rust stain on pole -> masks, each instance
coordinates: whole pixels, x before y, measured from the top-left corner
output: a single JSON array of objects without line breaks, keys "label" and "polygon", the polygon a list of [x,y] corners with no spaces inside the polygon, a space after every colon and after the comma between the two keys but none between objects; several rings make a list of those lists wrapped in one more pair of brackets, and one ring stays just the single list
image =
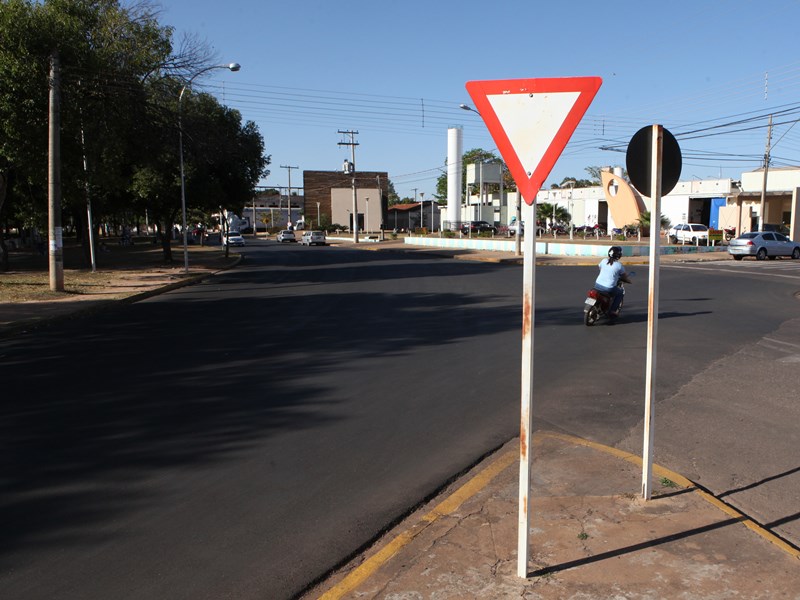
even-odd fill
[{"label": "rust stain on pole", "polygon": [[527,435],[527,424],[523,418],[520,425],[520,456],[521,460],[525,460],[528,456]]},{"label": "rust stain on pole", "polygon": [[531,307],[531,297],[526,289],[523,296],[523,315],[522,332],[523,340],[529,336],[531,331],[532,312]]}]

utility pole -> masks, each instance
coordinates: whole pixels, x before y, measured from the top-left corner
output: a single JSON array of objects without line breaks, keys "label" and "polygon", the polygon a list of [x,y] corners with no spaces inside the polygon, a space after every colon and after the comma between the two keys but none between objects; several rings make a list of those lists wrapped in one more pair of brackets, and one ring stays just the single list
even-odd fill
[{"label": "utility pole", "polygon": [[765,212],[765,204],[767,184],[768,170],[770,160],[772,125],[772,114],[769,117],[768,129],[765,152],[763,178],[760,203],[759,224],[759,231],[763,231]]},{"label": "utility pole", "polygon": [[61,216],[60,131],[60,63],[58,53],[55,49],[51,55],[49,85],[49,159],[48,163],[49,186],[48,201],[49,217],[48,221],[49,253],[49,279],[51,291],[64,291],[63,236]]},{"label": "utility pole", "polygon": [[[414,192],[414,203],[418,202],[417,201],[417,195],[418,188],[412,188]],[[410,210],[409,212],[409,234],[410,232]],[[421,210],[421,204],[420,206],[420,212]]]},{"label": "utility pole", "polygon": [[291,170],[299,168],[296,166],[287,166],[281,165],[280,169],[281,168],[287,169],[288,175],[288,200],[287,204],[288,220],[288,224],[291,225],[292,223],[291,208]]},{"label": "utility pole", "polygon": [[378,204],[380,212],[380,240],[384,242],[384,223],[383,216],[384,214],[382,209],[383,205],[382,200],[382,191],[381,186],[380,175],[377,175],[378,197]]},{"label": "utility pole", "polygon": [[339,134],[350,136],[350,142],[339,142],[338,146],[350,146],[351,150],[351,161],[344,160],[343,173],[352,175],[353,206],[352,217],[353,243],[359,243],[358,232],[357,192],[355,164],[355,147],[359,144],[354,140],[359,131],[348,131],[338,130]]}]

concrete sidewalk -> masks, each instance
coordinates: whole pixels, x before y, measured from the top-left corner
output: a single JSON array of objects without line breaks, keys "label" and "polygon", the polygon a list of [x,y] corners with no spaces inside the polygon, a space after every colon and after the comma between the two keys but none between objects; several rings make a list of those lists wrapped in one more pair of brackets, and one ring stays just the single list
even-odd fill
[{"label": "concrete sidewalk", "polygon": [[641,459],[623,452],[566,435],[536,431],[534,440],[530,557],[527,580],[517,576],[518,468],[518,441],[511,442],[387,534],[371,548],[301,598],[305,599],[457,599],[554,598],[588,599],[746,598],[751,599],[800,598],[800,552],[679,475],[658,467],[654,468],[653,500],[641,499]]}]

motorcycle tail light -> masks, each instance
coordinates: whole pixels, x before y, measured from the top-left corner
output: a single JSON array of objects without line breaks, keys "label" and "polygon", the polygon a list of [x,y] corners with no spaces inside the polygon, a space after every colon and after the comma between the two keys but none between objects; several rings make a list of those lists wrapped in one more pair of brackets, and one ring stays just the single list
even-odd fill
[{"label": "motorcycle tail light", "polygon": [[598,290],[592,289],[590,291],[589,289],[588,295],[589,297],[597,300],[598,298],[599,300],[599,295],[597,291]]}]

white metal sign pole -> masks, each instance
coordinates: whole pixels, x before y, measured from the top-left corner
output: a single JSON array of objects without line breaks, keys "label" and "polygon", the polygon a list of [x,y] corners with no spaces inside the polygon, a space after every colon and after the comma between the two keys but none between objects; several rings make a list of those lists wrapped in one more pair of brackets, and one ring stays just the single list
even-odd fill
[{"label": "white metal sign pole", "polygon": [[654,432],[654,406],[656,382],[656,363],[657,333],[659,302],[660,233],[661,225],[661,189],[663,138],[663,127],[659,125],[652,125],[651,174],[650,243],[647,346],[646,383],[643,452],[642,495],[645,500],[650,500],[651,496]]},{"label": "white metal sign pole", "polygon": [[[525,579],[528,575],[529,537],[531,515],[530,504],[530,489],[532,454],[532,411],[534,356],[534,315],[536,248],[536,205],[535,197],[527,219],[528,227],[524,236],[522,336],[520,446],[519,507],[518,536],[518,576]],[[518,220],[518,227],[522,224]]]}]

